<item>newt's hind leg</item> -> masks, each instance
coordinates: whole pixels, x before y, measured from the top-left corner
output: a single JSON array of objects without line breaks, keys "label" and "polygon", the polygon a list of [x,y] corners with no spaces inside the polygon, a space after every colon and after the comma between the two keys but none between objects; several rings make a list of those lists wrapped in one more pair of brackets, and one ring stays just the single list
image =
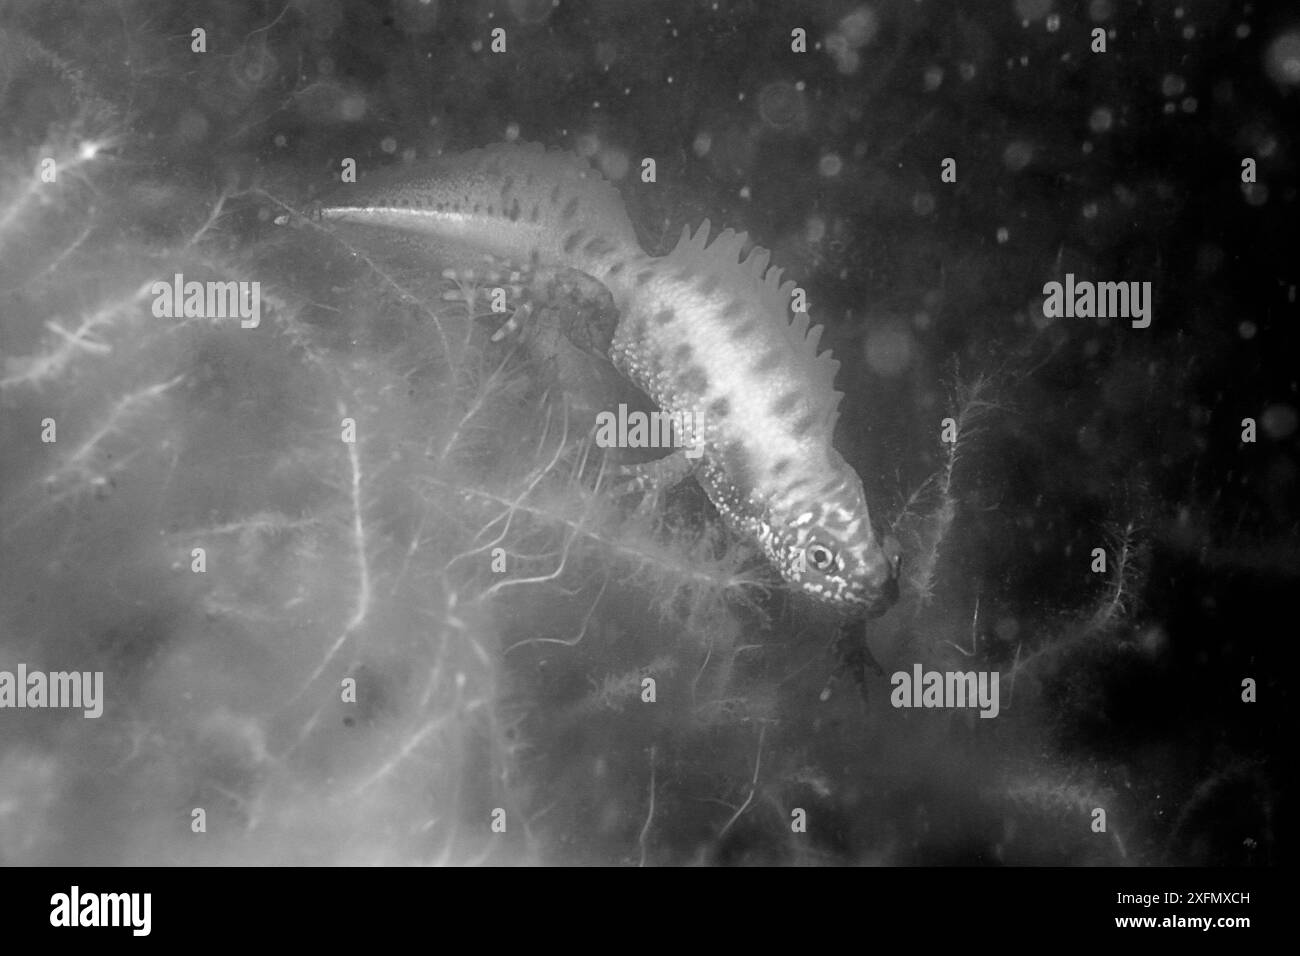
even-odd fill
[{"label": "newt's hind leg", "polygon": [[617,321],[617,315],[612,296],[605,285],[590,275],[573,269],[524,267],[491,257],[484,257],[481,265],[444,270],[443,277],[455,283],[455,288],[444,293],[443,300],[464,302],[473,318],[497,325],[490,340],[497,343],[516,337],[543,355],[560,351],[559,339],[583,351],[607,357]]},{"label": "newt's hind leg", "polygon": [[638,515],[648,515],[657,512],[664,495],[673,488],[694,474],[699,458],[688,457],[686,448],[679,448],[662,458],[647,462],[612,466],[614,492],[619,495],[637,494],[641,496],[637,509]]}]

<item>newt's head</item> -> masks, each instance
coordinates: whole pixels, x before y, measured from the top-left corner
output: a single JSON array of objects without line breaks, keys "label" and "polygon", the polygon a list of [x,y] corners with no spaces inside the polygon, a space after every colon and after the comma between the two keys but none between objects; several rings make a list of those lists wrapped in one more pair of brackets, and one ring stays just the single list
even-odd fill
[{"label": "newt's head", "polygon": [[897,601],[901,551],[896,539],[877,536],[870,522],[860,479],[848,467],[839,486],[813,501],[805,501],[783,521],[773,521],[763,538],[769,557],[789,583],[813,597],[853,613],[873,617],[883,614]]}]

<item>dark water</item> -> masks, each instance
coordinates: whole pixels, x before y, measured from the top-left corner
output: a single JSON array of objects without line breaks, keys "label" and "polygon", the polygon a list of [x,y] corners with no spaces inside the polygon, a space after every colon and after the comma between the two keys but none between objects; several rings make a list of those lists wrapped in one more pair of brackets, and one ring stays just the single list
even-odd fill
[{"label": "dark water", "polygon": [[[0,709],[0,860],[9,863],[623,863],[1264,865],[1293,859],[1283,734],[1290,717],[1297,545],[1296,224],[1300,20],[1280,6],[1237,2],[799,3],[302,3],[8,4],[0,21],[0,414],[0,670],[103,672],[103,716],[67,709]],[[884,673],[836,678],[835,621],[782,589],[749,545],[727,534],[697,487],[675,490],[648,521],[606,491],[583,415],[621,387],[570,335],[599,323],[594,303],[572,295],[544,304],[539,338],[493,345],[489,308],[443,300],[464,249],[412,249],[335,233],[301,213],[336,184],[345,157],[365,171],[510,138],[579,150],[618,184],[645,250],[659,255],[702,219],[748,231],[803,288],[841,366],[837,445],[863,476],[875,520],[904,543],[903,601],[862,635]],[[893,707],[891,676],[914,668],[999,675],[999,712]],[[186,279],[261,283],[260,320],[157,317],[151,284]],[[1044,315],[1045,283],[1077,281],[1150,283],[1150,320]]]}]

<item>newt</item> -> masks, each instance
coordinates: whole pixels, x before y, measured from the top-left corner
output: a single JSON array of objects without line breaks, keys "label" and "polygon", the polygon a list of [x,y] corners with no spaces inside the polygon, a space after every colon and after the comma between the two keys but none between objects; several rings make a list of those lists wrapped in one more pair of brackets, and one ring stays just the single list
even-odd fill
[{"label": "newt", "polygon": [[790,308],[794,283],[770,263],[770,252],[755,245],[742,259],[749,238],[728,228],[711,237],[707,219],[694,233],[687,227],[672,252],[657,258],[643,251],[617,188],[580,156],[531,144],[502,143],[364,178],[319,207],[320,218],[423,236],[464,246],[489,258],[514,279],[558,269],[579,273],[607,289],[618,316],[608,354],[615,368],[673,418],[694,424],[684,443],[700,454],[687,460],[681,448],[656,464],[659,476],[674,481],[693,474],[731,529],[753,539],[788,584],[820,601],[863,616],[884,613],[898,597],[898,544],[878,536],[871,522],[861,478],[831,444],[841,394],[833,386],[839,363],[817,346],[823,329]]}]

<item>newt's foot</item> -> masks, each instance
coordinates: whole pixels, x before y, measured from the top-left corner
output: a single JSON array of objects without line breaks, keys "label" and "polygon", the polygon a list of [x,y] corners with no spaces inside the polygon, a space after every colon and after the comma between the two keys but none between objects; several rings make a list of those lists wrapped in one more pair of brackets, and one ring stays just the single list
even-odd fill
[{"label": "newt's foot", "polygon": [[830,699],[836,685],[848,676],[855,683],[864,702],[868,700],[868,669],[878,677],[884,677],[884,670],[872,653],[861,630],[860,620],[842,626],[832,646],[834,666],[826,685],[820,695],[820,700],[824,702]]},{"label": "newt's foot", "polygon": [[611,484],[614,494],[620,496],[637,494],[641,497],[636,510],[638,516],[649,516],[657,513],[664,495],[691,475],[698,461],[687,457],[684,449],[679,449],[664,457],[645,463],[613,466]]}]

